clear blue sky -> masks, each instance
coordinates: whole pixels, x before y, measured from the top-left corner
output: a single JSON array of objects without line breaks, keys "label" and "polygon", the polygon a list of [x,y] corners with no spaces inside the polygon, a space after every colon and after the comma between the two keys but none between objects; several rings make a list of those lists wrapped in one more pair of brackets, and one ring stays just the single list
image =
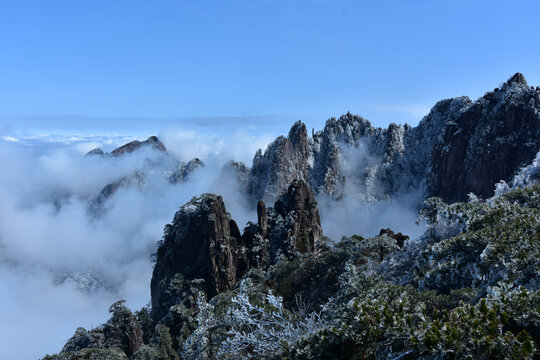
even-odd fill
[{"label": "clear blue sky", "polygon": [[[337,116],[349,110],[383,126],[393,121],[415,123],[439,99],[461,95],[476,97],[498,85],[517,71],[523,72],[531,85],[540,86],[540,1],[500,0],[353,1],[235,0],[227,1],[131,0],[19,0],[0,2],[0,120],[23,124],[26,118],[39,119],[40,124],[62,127],[68,117],[71,128],[107,125],[105,120],[87,118],[126,118],[147,126],[162,126],[164,122],[143,119],[217,118],[224,117],[243,117],[288,128],[293,119],[302,119],[319,129],[328,117]],[[62,121],[53,120],[61,114]]]}]

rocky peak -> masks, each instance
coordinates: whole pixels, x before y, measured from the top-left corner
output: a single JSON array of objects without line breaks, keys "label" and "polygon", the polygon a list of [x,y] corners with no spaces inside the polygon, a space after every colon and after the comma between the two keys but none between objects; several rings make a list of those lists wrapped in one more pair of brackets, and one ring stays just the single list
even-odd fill
[{"label": "rocky peak", "polygon": [[186,163],[182,162],[167,176],[170,183],[175,184],[179,184],[187,180],[191,173],[197,169],[205,166],[204,162],[197,158],[195,158]]},{"label": "rocky peak", "polygon": [[103,150],[99,148],[95,148],[87,152],[85,156],[104,156],[105,154]]},{"label": "rocky peak", "polygon": [[304,123],[300,121],[296,121],[289,131],[288,137],[295,148],[305,149],[307,146],[308,136],[306,127]]},{"label": "rocky peak", "polygon": [[124,305],[125,301],[121,300],[113,304],[109,309],[109,313],[111,313],[111,318],[104,324],[96,328],[89,331],[83,328],[78,328],[75,333],[62,349],[62,353],[68,353],[90,348],[91,349],[117,349],[123,352],[128,357],[133,356],[138,349],[143,345],[143,335],[140,326],[132,312]]},{"label": "rocky peak", "polygon": [[393,162],[395,158],[402,155],[404,150],[404,136],[405,130],[404,126],[391,123],[388,127],[386,131],[387,135],[387,145],[384,154],[384,161],[387,163]]},{"label": "rocky peak", "polygon": [[231,182],[231,180],[236,181],[236,185],[240,185],[241,187],[246,188],[249,186],[250,176],[251,169],[242,162],[236,161],[228,161],[223,167],[220,174],[220,182]]},{"label": "rocky peak", "polygon": [[151,136],[146,140],[141,142],[141,141],[136,140],[126,144],[112,151],[111,154],[113,156],[120,156],[127,153],[131,153],[136,150],[143,147],[150,146],[155,149],[161,151],[166,152],[166,149],[162,142],[155,136]]},{"label": "rocky peak", "polygon": [[127,176],[125,176],[116,181],[109,184],[102,188],[99,194],[89,202],[88,207],[89,213],[94,216],[99,216],[102,212],[106,203],[119,189],[124,188],[128,188],[134,186],[139,188],[139,189],[143,187],[144,182],[146,175],[143,173],[137,171]]},{"label": "rocky peak", "polygon": [[354,146],[359,139],[375,132],[381,132],[381,128],[374,128],[369,120],[357,115],[347,112],[347,113],[339,117],[339,119],[331,118],[327,121],[323,130],[322,136],[332,140]]},{"label": "rocky peak", "polygon": [[[294,180],[289,186],[287,192],[281,196],[274,205],[274,209],[278,216],[285,220],[286,235],[284,238],[282,229],[275,225],[277,219],[273,219],[273,224],[271,231],[275,233],[271,238],[271,247],[280,248],[290,255],[296,252],[303,253],[314,252],[316,243],[323,235],[317,204],[313,192],[307,183],[302,180]],[[279,236],[276,236],[275,232],[279,232]]]},{"label": "rocky peak", "polygon": [[253,199],[257,200],[261,199],[273,201],[288,185],[293,179],[307,179],[309,166],[310,150],[306,128],[304,124],[299,121],[293,125],[289,133],[289,137],[280,136],[268,146],[264,153],[258,151],[254,158],[253,163],[248,190]]},{"label": "rocky peak", "polygon": [[200,197],[194,198],[186,204],[175,214],[173,222],[166,226],[163,241],[157,251],[157,260],[155,265],[151,284],[152,306],[152,317],[157,321],[167,313],[168,307],[175,304],[178,299],[171,298],[167,290],[176,274],[181,274],[187,280],[200,280],[202,289],[211,297],[230,288],[244,274],[246,260],[241,248],[241,236],[238,226],[226,210],[222,197],[211,194],[205,194]]}]

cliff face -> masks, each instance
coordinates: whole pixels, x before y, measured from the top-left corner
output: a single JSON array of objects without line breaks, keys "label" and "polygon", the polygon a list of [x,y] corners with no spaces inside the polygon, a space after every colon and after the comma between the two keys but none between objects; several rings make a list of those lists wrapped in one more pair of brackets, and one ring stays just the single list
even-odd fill
[{"label": "cliff face", "polygon": [[177,184],[182,183],[189,178],[190,174],[197,169],[206,166],[199,158],[195,158],[185,163],[181,163],[173,170],[167,175],[169,182],[173,184]]},{"label": "cliff face", "polygon": [[[317,204],[312,191],[307,184],[307,183],[301,180],[295,180],[289,186],[287,192],[280,197],[274,205],[275,215],[270,224],[278,223],[278,216],[288,222],[286,226],[287,233],[285,237],[281,236],[275,236],[273,242],[288,254],[291,254],[297,251],[301,253],[313,253],[317,242],[323,235]],[[271,226],[271,233],[277,231],[279,226]]]},{"label": "cliff face", "polygon": [[508,181],[518,168],[531,162],[540,149],[540,89],[529,87],[522,74],[517,73],[500,88],[488,93],[474,103],[452,123],[448,127],[443,136],[443,140],[434,148],[431,165],[432,169],[430,176],[430,193],[451,202],[464,200],[468,193],[472,192],[484,198],[493,196],[494,184],[501,180]]}]

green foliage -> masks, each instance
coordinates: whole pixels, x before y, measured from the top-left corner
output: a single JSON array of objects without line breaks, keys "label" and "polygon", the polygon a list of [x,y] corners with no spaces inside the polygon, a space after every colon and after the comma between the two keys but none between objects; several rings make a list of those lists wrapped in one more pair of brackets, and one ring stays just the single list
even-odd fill
[{"label": "green foliage", "polygon": [[518,285],[533,286],[540,271],[540,210],[538,206],[540,187],[517,189],[485,202],[472,202],[447,205],[437,201],[437,216],[430,215],[432,219],[437,218],[436,222],[440,228],[442,223],[447,228],[461,227],[461,231],[457,234],[443,239],[429,245],[420,253],[414,270],[419,287],[425,289],[436,289],[444,292],[465,287],[474,287],[481,291],[500,282],[514,283]]},{"label": "green foliage", "polygon": [[[504,326],[508,321],[508,309],[499,305],[492,297],[482,299],[475,306],[461,302],[453,308],[456,295],[437,295],[434,291],[418,292],[411,286],[404,287],[372,279],[370,287],[347,304],[339,306],[333,314],[343,314],[334,318],[334,325],[297,344],[288,354],[289,358],[300,359],[324,359],[377,358],[382,354],[397,356],[406,352],[412,357],[436,358],[511,359],[531,359],[536,351],[536,344],[524,328],[514,333]],[[524,295],[524,302],[530,306],[540,296],[537,292]]]}]

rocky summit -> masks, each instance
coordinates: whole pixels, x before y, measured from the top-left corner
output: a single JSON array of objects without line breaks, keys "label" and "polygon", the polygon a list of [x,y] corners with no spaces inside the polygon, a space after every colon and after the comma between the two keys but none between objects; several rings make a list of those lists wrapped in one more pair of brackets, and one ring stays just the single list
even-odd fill
[{"label": "rocky summit", "polygon": [[[134,360],[227,359],[540,359],[540,143],[540,88],[531,88],[519,72],[502,85],[473,102],[465,96],[439,101],[416,127],[392,124],[385,129],[373,127],[367,119],[349,113],[328,120],[323,130],[309,134],[304,124],[296,121],[288,135],[279,137],[264,150],[257,151],[251,168],[234,160],[222,167],[220,178],[228,187],[237,186],[253,209],[253,219],[242,230],[228,212],[222,196],[205,193],[180,206],[157,245],[151,282],[151,304],[133,313],[121,301],[110,306],[111,319],[95,329],[78,328],[59,354],[44,359],[129,359]],[[323,197],[338,205],[350,196],[357,202],[389,199],[406,194],[419,194],[418,222],[426,225],[424,234],[414,238],[385,226],[375,237],[346,234],[340,240],[324,237],[317,199]],[[167,186],[175,186],[198,174],[196,169],[205,165],[198,158],[163,173]],[[103,199],[130,182],[125,177],[104,190]],[[357,221],[358,214],[350,214],[349,221]]]}]

